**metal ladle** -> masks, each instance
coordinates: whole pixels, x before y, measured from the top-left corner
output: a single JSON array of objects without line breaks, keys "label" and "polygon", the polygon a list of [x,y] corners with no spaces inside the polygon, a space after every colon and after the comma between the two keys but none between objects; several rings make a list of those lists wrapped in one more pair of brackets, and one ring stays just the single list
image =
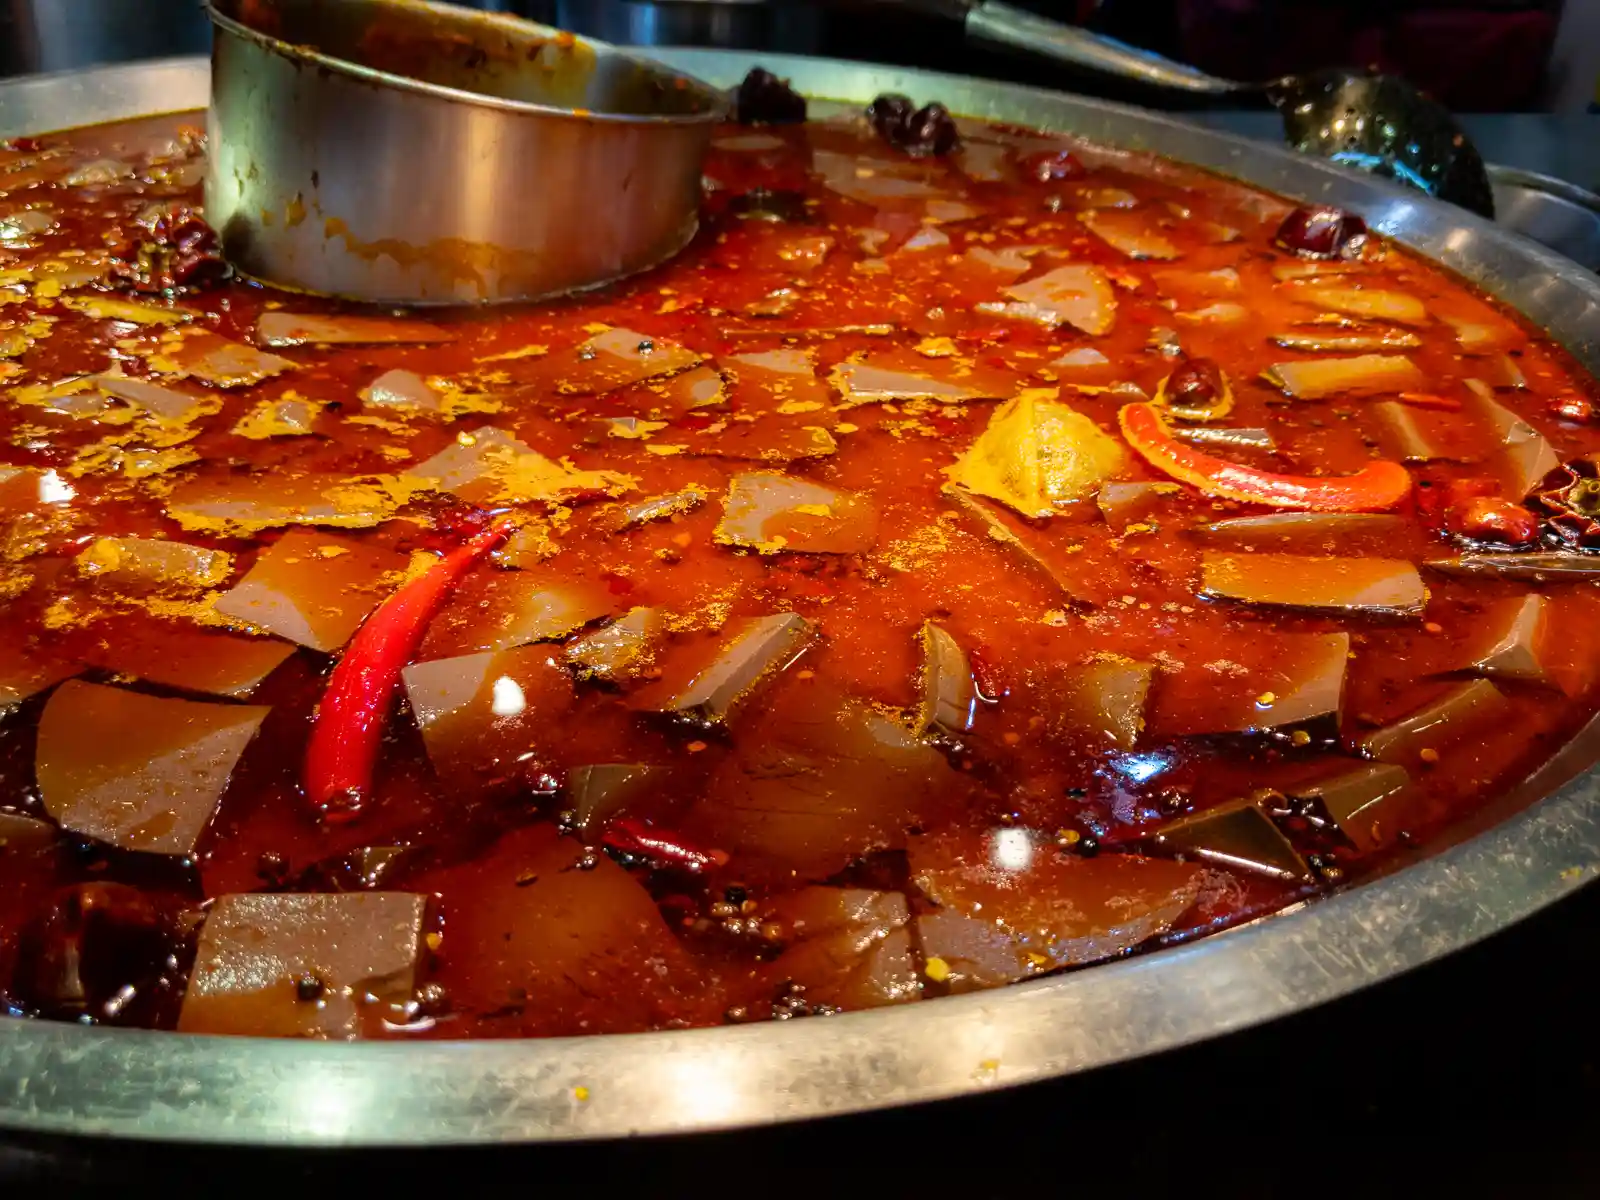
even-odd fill
[{"label": "metal ladle", "polygon": [[1483,159],[1448,110],[1399,77],[1334,69],[1289,76],[1258,84],[1225,79],[997,0],[865,0],[963,23],[967,38],[1189,97],[1240,98],[1263,96],[1281,113],[1287,142],[1300,151],[1404,183],[1492,219],[1494,213],[1493,195]]}]

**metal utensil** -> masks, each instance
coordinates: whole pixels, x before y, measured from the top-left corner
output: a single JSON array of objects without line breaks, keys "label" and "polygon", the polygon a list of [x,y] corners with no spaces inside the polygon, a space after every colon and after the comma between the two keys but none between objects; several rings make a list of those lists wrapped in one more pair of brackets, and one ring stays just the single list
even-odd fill
[{"label": "metal utensil", "polygon": [[215,28],[206,209],[230,260],[250,275],[301,290],[384,303],[425,304],[522,300],[596,286],[656,265],[682,249],[697,229],[702,160],[724,103],[723,94],[688,76],[596,43],[506,16],[410,0],[212,0],[208,8]]},{"label": "metal utensil", "polygon": [[1401,182],[1490,218],[1494,213],[1494,200],[1482,158],[1447,109],[1398,77],[1339,70],[1325,70],[1258,83],[1231,81],[998,0],[835,0],[846,4],[893,8],[961,22],[969,40],[1049,59],[1089,73],[1120,78],[1169,95],[1239,101],[1255,95],[1266,98],[1282,115],[1286,141],[1296,149]]},{"label": "metal utensil", "polygon": [[[63,1134],[281,1145],[417,1145],[602,1138],[762,1123],[971,1094],[1149,1054],[1307,1008],[1392,976],[1483,938],[1586,884],[1600,868],[1600,726],[1592,725],[1443,845],[1396,862],[1391,873],[1250,926],[1169,950],[997,991],[817,1019],[640,1035],[502,1042],[337,1044],[193,1036],[0,1019],[0,1126]],[[916,70],[792,57],[709,51],[662,51],[664,62],[726,87],[759,62],[807,93],[861,105],[885,90],[939,99],[957,113],[1062,131],[1181,159],[1295,198],[1338,205],[1513,307],[1565,345],[1591,374],[1600,370],[1600,279],[1567,260],[1462,211],[1311,158],[1143,110],[1035,89]],[[206,63],[197,59],[0,85],[0,137],[203,105],[209,92]]]}]

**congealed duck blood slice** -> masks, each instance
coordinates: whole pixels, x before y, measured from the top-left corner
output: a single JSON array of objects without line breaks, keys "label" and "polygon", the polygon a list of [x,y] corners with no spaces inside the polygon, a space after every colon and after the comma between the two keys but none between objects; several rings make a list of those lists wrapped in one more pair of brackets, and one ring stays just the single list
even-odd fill
[{"label": "congealed duck blood slice", "polygon": [[1135,260],[1171,260],[1181,257],[1181,252],[1171,240],[1155,228],[1149,214],[1115,209],[1092,209],[1079,214],[1079,221],[1099,238],[1124,255]]},{"label": "congealed duck blood slice", "polygon": [[1405,769],[1389,763],[1369,763],[1284,790],[1291,800],[1314,806],[1313,813],[1332,821],[1357,850],[1365,852],[1393,843],[1409,829],[1409,824],[1421,811],[1422,796]]},{"label": "congealed duck blood slice", "polygon": [[724,514],[713,535],[718,543],[755,549],[764,554],[791,551],[807,553],[854,554],[869,551],[877,539],[878,514],[864,497],[775,472],[745,472],[732,478],[724,503]]},{"label": "congealed duck blood slice", "polygon": [[402,369],[391,369],[376,378],[359,393],[363,404],[370,408],[402,414],[433,414],[440,411],[444,395],[418,373]]},{"label": "congealed duck blood slice", "polygon": [[479,571],[464,579],[429,625],[417,657],[422,661],[478,652],[505,650],[535,642],[562,637],[612,611],[615,602],[603,584],[579,578],[568,578],[548,567],[513,572]]},{"label": "congealed duck blood slice", "polygon": [[565,659],[582,677],[608,682],[617,682],[641,675],[652,667],[665,631],[665,622],[659,610],[638,606],[611,623],[572,641],[565,648]]},{"label": "congealed duck blood slice", "polygon": [[953,636],[938,624],[927,620],[919,631],[922,656],[920,679],[922,698],[913,724],[918,734],[936,733],[957,737],[971,730],[978,701],[978,690],[967,655]]},{"label": "congealed duck blood slice", "polygon": [[371,528],[393,518],[402,500],[379,480],[312,474],[272,474],[241,478],[228,476],[195,478],[176,485],[166,501],[166,513],[184,529],[231,537],[244,537],[268,529],[298,525],[351,529]]},{"label": "congealed duck blood slice", "polygon": [[[984,832],[954,831],[912,838],[909,853],[913,881],[945,913],[960,915],[1005,935],[1018,953],[1016,979],[1032,973],[1083,964],[1118,955],[1166,931],[1196,902],[1203,873],[1196,866],[1109,852],[1091,858],[1065,854],[1047,840],[1022,827],[1001,827]],[[992,941],[981,939],[982,956],[969,959],[989,966],[973,973],[972,983],[981,986],[997,981],[992,973],[1000,964]],[[945,929],[946,944],[977,940],[973,932]],[[924,950],[931,959],[939,941]]]},{"label": "congealed duck blood slice", "polygon": [[0,812],[0,862],[6,861],[5,856],[17,856],[34,853],[54,845],[58,836],[57,828],[48,822],[12,813]]},{"label": "congealed duck blood slice", "polygon": [[1262,374],[1266,380],[1289,396],[1304,400],[1317,400],[1332,397],[1427,391],[1428,379],[1411,359],[1404,356],[1369,354],[1349,357],[1300,360],[1273,364]]},{"label": "congealed duck blood slice", "polygon": [[1382,401],[1371,406],[1370,411],[1379,424],[1378,441],[1386,456],[1406,463],[1451,462],[1473,462],[1482,459],[1484,451],[1482,431],[1469,421],[1464,421],[1459,411],[1430,411],[1396,401]]},{"label": "congealed duck blood slice", "polygon": [[77,673],[80,669],[78,664],[53,655],[48,655],[32,649],[19,641],[0,639],[0,715],[11,707]]},{"label": "congealed duck blood slice", "polygon": [[231,341],[211,332],[199,332],[164,347],[148,356],[147,361],[153,371],[178,378],[191,378],[224,389],[250,386],[295,367],[292,361],[245,344]]},{"label": "congealed duck blood slice", "polygon": [[1181,661],[1168,664],[1155,681],[1149,719],[1152,732],[1158,736],[1264,732],[1339,716],[1350,649],[1349,634],[1295,634],[1262,632],[1247,643],[1228,648],[1228,657],[1211,658],[1217,651],[1205,646],[1178,648],[1168,653],[1184,655]]},{"label": "congealed duck blood slice", "polygon": [[570,350],[553,354],[531,369],[536,377],[527,381],[552,384],[557,392],[570,395],[604,392],[694,367],[702,361],[702,355],[672,340],[623,328],[613,328],[597,334]]},{"label": "congealed duck blood slice", "polygon": [[671,796],[663,794],[676,775],[672,768],[639,763],[607,763],[578,766],[569,771],[563,791],[564,799],[574,828],[585,837],[594,838],[614,818],[646,808],[654,814],[682,799],[683,794],[680,790]]},{"label": "congealed duck blood slice", "polygon": [[73,680],[62,685],[50,698],[39,721],[35,766],[41,798],[48,812],[63,828],[124,849],[169,855],[190,855],[208,824],[236,764],[270,709],[263,707],[218,704],[155,697],[123,689]]},{"label": "congealed duck blood slice", "polygon": [[300,314],[269,310],[261,314],[256,324],[256,336],[260,344],[272,348],[292,347],[308,344],[382,344],[427,343],[454,340],[457,334],[440,326],[420,320],[338,314]]},{"label": "congealed duck blood slice", "polygon": [[86,640],[75,656],[85,664],[167,686],[239,699],[247,697],[260,683],[296,651],[292,644],[274,638],[244,636],[134,613],[112,616],[85,627]]},{"label": "congealed duck blood slice", "polygon": [[394,891],[334,894],[236,894],[219,897],[208,910],[178,1022],[180,1032],[350,1039],[381,1031],[382,1024],[402,1025],[414,1016],[413,1000],[422,956],[426,896]]},{"label": "congealed duck blood slice", "polygon": [[817,637],[816,627],[795,613],[782,613],[736,622],[725,634],[690,651],[667,657],[659,681],[641,689],[631,701],[637,709],[662,713],[707,726],[719,725],[757,689],[770,683],[796,661]]},{"label": "congealed duck blood slice", "polygon": [[508,504],[572,500],[599,494],[618,495],[633,488],[633,477],[606,470],[580,470],[550,459],[504,431],[494,427],[483,427],[457,436],[454,443],[423,462],[408,468],[407,475],[440,491],[449,492],[472,504]]},{"label": "congealed duck blood slice", "polygon": [[385,598],[406,564],[406,556],[350,539],[303,531],[290,531],[260,555],[248,573],[215,603],[217,611],[310,649],[331,653],[346,644],[368,614]]},{"label": "congealed duck blood slice", "polygon": [[1101,268],[1091,265],[1070,264],[1056,268],[1039,277],[1005,288],[1011,303],[980,303],[977,307],[980,312],[1012,319],[1031,321],[1053,328],[1062,324],[1068,324],[1094,337],[1109,333],[1114,320],[1117,302],[1108,278]]},{"label": "congealed duck blood slice", "polygon": [[1431,756],[1434,761],[1452,745],[1505,719],[1511,707],[1510,699],[1487,679],[1477,679],[1448,688],[1434,699],[1395,721],[1360,737],[1356,744],[1358,750],[1374,759],[1415,768],[1425,764]]},{"label": "congealed duck blood slice", "polygon": [[1266,606],[1366,613],[1399,617],[1421,615],[1426,595],[1419,572],[1408,560],[1367,557],[1309,556],[1267,553],[1230,553],[1208,551],[1203,554],[1200,596]]},{"label": "congealed duck blood slice", "polygon": [[1250,796],[1212,808],[1164,826],[1156,836],[1157,844],[1167,849],[1225,867],[1293,882],[1310,882],[1313,878],[1311,868],[1261,806],[1262,797]]},{"label": "congealed duck blood slice", "polygon": [[620,1014],[629,1027],[644,1028],[700,1011],[702,1020],[721,1010],[699,975],[688,972],[685,954],[646,889],[605,854],[591,855],[577,840],[561,837],[553,827],[541,824],[504,835],[486,857],[441,871],[423,882],[447,895],[440,978],[458,1008],[508,1017],[514,1029],[526,1034],[578,1034],[596,1026],[612,1026]]},{"label": "congealed duck blood slice", "polygon": [[552,731],[573,705],[572,679],[550,647],[524,646],[520,648],[412,663],[401,673],[408,701],[435,769],[449,789],[516,788],[532,752],[542,743],[553,743]]},{"label": "congealed duck blood slice", "polygon": [[869,851],[903,846],[907,828],[942,815],[963,796],[965,782],[938,751],[908,731],[904,724],[813,680],[792,680],[735,725],[733,754],[718,767],[688,822],[688,830],[729,853],[732,867],[747,876],[823,879]]},{"label": "congealed duck blood slice", "polygon": [[1087,736],[1094,742],[1108,744],[1122,750],[1133,750],[1145,728],[1145,709],[1156,667],[1151,663],[1111,657],[1050,671],[1045,684],[1048,725],[1053,731],[1068,735]]},{"label": "congealed duck blood slice", "polygon": [[165,539],[128,537],[99,537],[80,553],[75,561],[79,573],[111,591],[137,595],[153,592],[197,592],[216,586],[225,580],[232,571],[232,557],[226,552]]},{"label": "congealed duck blood slice", "polygon": [[1401,534],[1407,527],[1404,517],[1384,513],[1346,513],[1278,512],[1260,516],[1231,518],[1198,527],[1193,532],[1209,541],[1230,543],[1246,547],[1282,549],[1286,551],[1333,550],[1356,538],[1370,539],[1372,546],[1380,546]]},{"label": "congealed duck blood slice", "polygon": [[1337,313],[1370,320],[1385,321],[1406,325],[1423,325],[1429,321],[1427,310],[1422,302],[1409,294],[1374,288],[1305,287],[1294,292],[1294,299]]},{"label": "congealed duck blood slice", "polygon": [[1002,399],[1010,394],[1010,387],[979,387],[865,362],[838,364],[830,374],[829,381],[838,391],[845,407],[873,403],[930,400],[954,404],[983,399]]},{"label": "congealed duck blood slice", "polygon": [[765,915],[782,926],[785,949],[766,969],[771,981],[778,985],[799,984],[808,1003],[856,1010],[912,1000],[920,997],[920,984],[909,931],[910,913],[905,897],[899,893],[850,888],[808,887],[780,898]]},{"label": "congealed duck blood slice", "polygon": [[1466,411],[1475,415],[1493,431],[1504,451],[1503,466],[1508,496],[1521,499],[1560,464],[1560,459],[1549,442],[1522,418],[1498,402],[1490,388],[1477,379],[1467,379],[1468,405]]},{"label": "congealed duck blood slice", "polygon": [[1568,676],[1562,655],[1546,636],[1550,602],[1542,595],[1533,594],[1490,602],[1475,623],[1476,633],[1463,649],[1461,670],[1492,677],[1560,687],[1557,676]]}]

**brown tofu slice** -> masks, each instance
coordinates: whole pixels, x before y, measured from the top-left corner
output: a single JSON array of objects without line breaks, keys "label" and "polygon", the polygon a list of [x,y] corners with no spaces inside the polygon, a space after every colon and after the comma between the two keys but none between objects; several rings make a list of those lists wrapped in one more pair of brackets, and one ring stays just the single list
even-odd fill
[{"label": "brown tofu slice", "polygon": [[1265,634],[1249,647],[1253,655],[1247,663],[1228,664],[1224,674],[1216,674],[1199,661],[1157,675],[1150,708],[1150,727],[1159,736],[1266,732],[1339,717],[1350,650],[1349,634]]},{"label": "brown tofu slice", "polygon": [[1560,463],[1560,458],[1547,440],[1517,414],[1498,402],[1491,387],[1476,379],[1468,379],[1467,384],[1469,399],[1467,410],[1489,425],[1503,448],[1502,469],[1505,475],[1508,495],[1519,500]]},{"label": "brown tofu slice", "polygon": [[722,544],[753,548],[765,554],[785,550],[809,553],[864,553],[876,543],[878,518],[874,508],[864,497],[775,472],[745,472],[733,477],[724,503],[724,514],[713,535]]},{"label": "brown tofu slice", "polygon": [[408,1019],[421,959],[427,897],[397,891],[331,894],[234,894],[219,897],[208,910],[178,1022],[180,1032],[351,1040],[375,1029],[380,1020],[398,1024]]},{"label": "brown tofu slice", "polygon": [[214,333],[203,332],[194,336],[186,337],[173,346],[164,348],[150,355],[148,360],[152,370],[179,378],[194,378],[218,388],[247,387],[293,368],[296,363],[246,344],[232,341]]},{"label": "brown tofu slice", "polygon": [[1465,663],[1460,669],[1493,678],[1502,678],[1559,687],[1546,660],[1547,649],[1544,633],[1549,602],[1541,595],[1531,594],[1518,598],[1512,597],[1490,603],[1480,618],[1473,622],[1478,632],[1465,649]]},{"label": "brown tofu slice", "polygon": [[614,622],[574,640],[565,647],[565,660],[584,677],[613,682],[635,677],[648,670],[654,663],[659,646],[666,633],[665,622],[659,610],[646,607],[636,607]]},{"label": "brown tofu slice", "polygon": [[350,539],[306,531],[290,531],[262,553],[245,577],[217,601],[216,610],[297,644],[328,654],[347,643],[371,611],[387,596],[394,578],[408,565],[405,556]]},{"label": "brown tofu slice", "polygon": [[253,637],[188,626],[159,619],[132,615],[114,618],[90,628],[93,639],[80,656],[85,664],[169,686],[242,700],[297,649],[292,644],[275,638]]},{"label": "brown tofu slice", "polygon": [[64,828],[123,849],[179,856],[191,854],[214,812],[236,764],[270,710],[264,707],[218,704],[150,696],[120,688],[72,680],[60,686],[47,703],[39,722],[35,766],[41,797],[51,816]]},{"label": "brown tofu slice", "polygon": [[1425,463],[1439,461],[1466,463],[1479,461],[1482,457],[1483,438],[1481,429],[1472,420],[1462,421],[1460,413],[1424,410],[1398,401],[1380,401],[1369,408],[1380,427],[1379,446],[1388,457],[1407,463]]},{"label": "brown tofu slice", "polygon": [[1206,599],[1224,599],[1260,605],[1305,609],[1333,609],[1351,613],[1414,617],[1422,614],[1426,596],[1419,571],[1409,560],[1258,553],[1237,554],[1207,551],[1202,555],[1202,583],[1199,594]]},{"label": "brown tofu slice", "polygon": [[977,707],[978,692],[968,657],[954,637],[946,630],[931,620],[922,625],[919,638],[922,655],[920,678],[922,697],[914,725],[917,734],[937,733],[949,736],[958,736],[971,730]]},{"label": "brown tofu slice", "polygon": [[702,653],[681,656],[667,661],[662,680],[638,691],[634,704],[643,710],[667,714],[708,726],[721,725],[750,694],[788,668],[816,639],[816,627],[795,613],[782,613],[738,621],[724,637],[701,648]]},{"label": "brown tofu slice", "polygon": [[1155,671],[1153,664],[1123,659],[1108,659],[1064,668],[1050,689],[1047,702],[1053,713],[1054,724],[1064,733],[1085,735],[1123,750],[1134,749],[1145,726],[1145,710]]},{"label": "brown tofu slice", "polygon": [[422,661],[486,651],[501,651],[539,641],[563,637],[612,611],[614,600],[603,585],[588,580],[566,578],[548,569],[517,571],[478,571],[464,580],[430,624],[417,657]]},{"label": "brown tofu slice", "polygon": [[0,812],[0,864],[4,863],[7,857],[36,853],[54,846],[58,836],[57,827],[47,822],[16,814]]},{"label": "brown tofu slice", "polygon": [[550,744],[554,730],[574,702],[570,676],[550,647],[527,646],[499,652],[487,652],[412,664],[402,671],[406,694],[433,765],[448,787],[485,789],[515,778],[521,764],[540,743]]},{"label": "brown tofu slice", "polygon": [[1165,931],[1194,904],[1199,892],[1202,871],[1193,865],[1125,854],[1106,853],[1090,858],[1062,853],[1053,843],[1022,827],[1004,827],[981,832],[956,831],[914,838],[909,846],[911,877],[926,896],[944,910],[975,919],[1007,935],[1020,952],[1026,974],[1083,964],[1118,955]]},{"label": "brown tofu slice", "polygon": [[1310,882],[1314,877],[1310,867],[1260,805],[1260,797],[1246,797],[1187,817],[1163,827],[1156,836],[1158,846],[1228,868],[1293,882]]},{"label": "brown tofu slice", "polygon": [[0,712],[78,673],[80,668],[77,663],[62,659],[35,654],[17,642],[8,640],[0,643]]},{"label": "brown tofu slice", "polygon": [[271,310],[259,316],[255,337],[263,345],[273,348],[305,345],[430,343],[454,340],[456,335],[450,330],[422,320],[363,316],[345,314],[329,315],[299,314]]},{"label": "brown tofu slice", "polygon": [[1327,778],[1287,789],[1285,793],[1293,799],[1315,803],[1359,851],[1368,852],[1394,842],[1419,811],[1423,797],[1404,768],[1390,763],[1370,763],[1360,765]]},{"label": "brown tofu slice", "polygon": [[1392,514],[1352,513],[1279,512],[1260,516],[1230,518],[1199,527],[1192,532],[1208,541],[1225,542],[1248,547],[1270,547],[1296,550],[1333,549],[1343,539],[1355,537],[1386,539],[1402,533],[1407,527],[1405,519]]},{"label": "brown tofu slice", "polygon": [[1484,729],[1505,718],[1510,707],[1509,699],[1488,679],[1477,679],[1452,687],[1400,719],[1364,735],[1357,741],[1357,748],[1369,758],[1414,768],[1422,764],[1423,750],[1439,752],[1477,731]]},{"label": "brown tofu slice", "polygon": [[232,557],[226,552],[165,539],[109,536],[96,539],[74,559],[78,571],[99,585],[121,593],[137,595],[158,592],[194,593],[222,584],[232,571]]},{"label": "brown tofu slice", "polygon": [[919,999],[920,983],[909,931],[910,913],[905,897],[899,893],[846,888],[809,887],[780,898],[767,917],[785,926],[786,948],[767,968],[773,984],[797,983],[804,986],[806,1002],[850,1009],[868,1008]]}]

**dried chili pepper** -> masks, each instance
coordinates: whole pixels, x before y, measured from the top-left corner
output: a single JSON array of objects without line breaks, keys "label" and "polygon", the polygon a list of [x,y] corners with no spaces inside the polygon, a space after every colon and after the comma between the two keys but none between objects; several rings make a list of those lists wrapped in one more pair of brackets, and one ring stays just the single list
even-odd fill
[{"label": "dried chili pepper", "polygon": [[1529,499],[1532,506],[1543,515],[1544,529],[1557,540],[1579,549],[1600,549],[1600,456],[1586,455],[1573,459],[1552,471],[1534,490]]},{"label": "dried chili pepper", "polygon": [[719,867],[728,863],[728,855],[720,850],[702,848],[687,841],[679,835],[662,830],[634,818],[621,817],[610,822],[600,840],[604,847],[622,854],[641,859],[660,869],[675,868],[697,873],[712,867]]},{"label": "dried chili pepper", "polygon": [[1398,463],[1377,460],[1350,476],[1324,478],[1273,473],[1227,461],[1175,440],[1155,404],[1143,402],[1126,405],[1118,413],[1121,429],[1130,446],[1158,470],[1209,495],[1266,506],[1314,511],[1366,512],[1393,509],[1411,493],[1410,474]]},{"label": "dried chili pepper", "polygon": [[433,615],[467,571],[510,536],[517,526],[516,518],[504,517],[448,553],[385,600],[364,622],[333,671],[313,722],[305,763],[304,784],[310,803],[325,820],[348,820],[358,813],[368,797],[382,733],[403,668],[411,661]]},{"label": "dried chili pepper", "polygon": [[226,282],[233,272],[222,255],[217,234],[197,211],[183,204],[157,205],[142,215],[137,222],[147,236],[135,236],[114,249],[108,279],[140,293],[172,294],[203,289]]}]

